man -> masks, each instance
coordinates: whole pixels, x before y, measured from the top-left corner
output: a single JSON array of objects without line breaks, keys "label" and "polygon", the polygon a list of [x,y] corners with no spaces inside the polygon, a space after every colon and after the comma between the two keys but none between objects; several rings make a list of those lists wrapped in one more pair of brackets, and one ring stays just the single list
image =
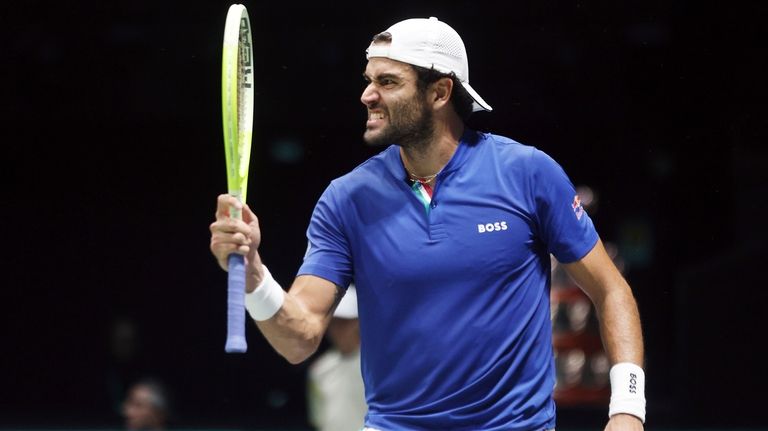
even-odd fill
[{"label": "man", "polygon": [[544,153],[501,136],[466,129],[464,121],[471,112],[492,109],[469,84],[467,56],[461,37],[446,24],[432,18],[404,20],[375,36],[367,51],[366,83],[361,99],[368,112],[364,141],[389,147],[329,185],[316,205],[307,233],[310,246],[288,294],[271,276],[259,258],[260,232],[256,216],[244,205],[242,222],[228,218],[230,205],[240,205],[228,195],[219,196],[210,247],[220,266],[225,269],[228,253],[244,254],[248,262],[246,307],[271,345],[292,364],[302,362],[314,352],[347,285],[354,281],[357,288],[361,336],[361,362],[368,406],[365,427],[378,430],[547,430],[555,427],[554,374],[549,304],[550,252],[592,299],[600,318],[603,342],[612,364],[612,398],[606,430],[642,430],[645,412],[642,336],[637,308],[631,290],[608,257],[588,215],[582,209],[571,182],[561,168]]},{"label": "man", "polygon": [[125,429],[132,431],[159,431],[165,429],[168,416],[168,402],[166,392],[163,386],[159,383],[150,379],[145,379],[137,382],[132,385],[124,402],[122,412],[125,419]]},{"label": "man", "polygon": [[361,373],[360,358],[360,340],[356,292],[355,286],[350,285],[335,311],[326,333],[330,345],[326,351],[312,362],[308,370],[308,402],[310,423],[319,431],[360,431],[367,410]]}]

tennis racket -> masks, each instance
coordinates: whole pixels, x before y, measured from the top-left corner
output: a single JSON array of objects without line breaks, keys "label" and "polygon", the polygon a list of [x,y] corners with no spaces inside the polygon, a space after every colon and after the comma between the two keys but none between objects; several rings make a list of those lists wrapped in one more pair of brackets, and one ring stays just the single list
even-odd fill
[{"label": "tennis racket", "polygon": [[[227,173],[228,193],[242,202],[246,202],[246,195],[252,136],[253,112],[253,74],[250,20],[246,8],[240,4],[232,4],[228,11],[225,24],[222,60],[222,114]],[[245,335],[245,271],[244,256],[232,253],[228,258],[227,335],[225,351],[229,353],[241,353],[247,350]],[[230,217],[240,219],[242,215],[239,209],[232,207],[230,211]]]}]

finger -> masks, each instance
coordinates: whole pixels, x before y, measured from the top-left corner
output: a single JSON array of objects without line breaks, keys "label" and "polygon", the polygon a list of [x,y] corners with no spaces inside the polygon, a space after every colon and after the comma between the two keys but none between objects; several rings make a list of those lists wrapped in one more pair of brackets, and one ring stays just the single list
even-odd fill
[{"label": "finger", "polygon": [[241,255],[246,256],[250,250],[248,246],[242,246],[237,248],[232,249],[232,251],[226,254],[224,257],[216,259],[218,264],[224,271],[228,271],[228,259],[229,255],[233,254],[237,254]]},{"label": "finger", "polygon": [[233,234],[231,238],[234,243],[238,245],[250,245],[251,241],[250,237],[244,233],[238,232],[234,234]]},{"label": "finger", "polygon": [[241,233],[247,236],[250,234],[251,228],[249,225],[241,220],[233,219],[227,217],[220,220],[213,222],[209,227],[210,231],[214,234],[221,233],[229,233],[227,234]]},{"label": "finger", "polygon": [[227,264],[226,262],[229,255],[234,254],[239,254],[244,256],[248,254],[250,250],[250,246],[246,245],[230,244],[226,244],[219,247],[219,252],[223,254],[223,256],[219,257],[218,260],[224,263],[225,267]]},{"label": "finger", "polygon": [[247,255],[250,250],[250,246],[243,244],[229,244],[224,244],[219,248],[219,252],[224,255],[219,259],[225,261],[230,254],[236,254]]},{"label": "finger", "polygon": [[227,259],[229,255],[234,253],[236,254],[247,255],[250,251],[250,245],[238,243],[215,241],[211,240],[210,249],[221,266],[226,267],[227,265]]},{"label": "finger", "polygon": [[222,194],[218,196],[217,200],[216,219],[219,220],[231,217],[230,216],[230,207],[242,208],[242,204],[234,197],[228,194]]},{"label": "finger", "polygon": [[211,252],[219,259],[224,259],[229,254],[242,247],[246,247],[246,254],[253,242],[249,237],[241,233],[236,233],[234,234],[216,234],[211,237],[210,246]]},{"label": "finger", "polygon": [[216,220],[220,220],[229,217],[229,211],[230,205],[229,200],[230,196],[226,194],[220,194],[217,198],[217,203],[215,216]]}]

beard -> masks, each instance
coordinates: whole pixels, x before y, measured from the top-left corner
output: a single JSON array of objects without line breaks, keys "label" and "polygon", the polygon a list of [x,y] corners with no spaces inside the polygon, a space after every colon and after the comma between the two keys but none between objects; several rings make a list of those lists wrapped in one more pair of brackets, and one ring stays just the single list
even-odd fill
[{"label": "beard", "polygon": [[395,104],[387,110],[389,124],[379,131],[379,135],[369,136],[367,130],[363,137],[368,146],[381,146],[393,144],[409,149],[423,149],[427,147],[434,135],[433,114],[419,96],[424,96],[419,93],[412,98]]}]

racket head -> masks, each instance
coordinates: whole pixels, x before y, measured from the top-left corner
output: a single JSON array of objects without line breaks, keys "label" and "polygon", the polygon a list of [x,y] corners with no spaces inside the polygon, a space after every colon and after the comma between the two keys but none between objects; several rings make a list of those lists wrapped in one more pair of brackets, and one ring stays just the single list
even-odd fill
[{"label": "racket head", "polygon": [[250,20],[245,6],[233,3],[228,10],[225,25],[222,55],[222,114],[226,160],[228,193],[236,197],[242,202],[246,201],[247,188],[251,149],[254,102],[253,84],[254,80],[252,42]]}]

